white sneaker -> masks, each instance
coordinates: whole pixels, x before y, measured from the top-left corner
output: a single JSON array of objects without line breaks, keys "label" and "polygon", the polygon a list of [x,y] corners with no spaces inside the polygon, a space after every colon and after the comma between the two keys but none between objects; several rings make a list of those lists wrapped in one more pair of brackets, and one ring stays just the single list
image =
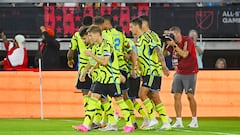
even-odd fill
[{"label": "white sneaker", "polygon": [[172,124],[172,128],[184,128],[183,124],[178,122],[176,122],[173,126]]},{"label": "white sneaker", "polygon": [[100,129],[102,131],[117,131],[118,129],[116,124],[113,125],[109,124],[105,127]]},{"label": "white sneaker", "polygon": [[190,128],[198,128],[199,126],[198,127],[198,122],[193,122],[193,121],[187,126]]},{"label": "white sneaker", "polygon": [[148,117],[144,117],[143,123],[142,124],[140,128],[142,129],[148,126]]},{"label": "white sneaker", "polygon": [[172,129],[171,125],[167,122],[166,123],[162,123],[164,124],[160,127],[160,130],[171,130]]}]

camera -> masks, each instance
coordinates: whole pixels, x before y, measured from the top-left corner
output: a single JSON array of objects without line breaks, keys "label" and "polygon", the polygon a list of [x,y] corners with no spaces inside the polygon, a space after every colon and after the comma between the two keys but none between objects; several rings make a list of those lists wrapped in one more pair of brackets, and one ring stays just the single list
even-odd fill
[{"label": "camera", "polygon": [[175,38],[173,34],[171,33],[166,35],[165,35],[161,37],[162,42],[171,41],[171,40],[175,40]]}]

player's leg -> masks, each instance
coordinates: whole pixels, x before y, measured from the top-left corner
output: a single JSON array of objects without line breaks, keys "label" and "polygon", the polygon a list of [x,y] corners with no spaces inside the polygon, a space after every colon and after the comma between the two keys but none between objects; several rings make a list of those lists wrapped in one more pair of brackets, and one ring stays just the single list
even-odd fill
[{"label": "player's leg", "polygon": [[[130,77],[128,80],[129,91],[128,92],[129,97],[132,101],[134,106],[134,109],[136,109],[140,115],[141,115],[144,120],[140,128],[142,128],[148,125],[148,117],[146,113],[142,107],[136,100],[138,97],[139,99],[138,92],[139,94],[140,82],[140,77],[134,78]],[[134,122],[133,120],[133,122],[136,129],[137,125]]]},{"label": "player's leg", "polygon": [[97,104],[100,98],[101,98],[102,88],[104,88],[100,85],[96,85],[96,86],[92,92],[88,100],[88,104],[85,116],[85,117],[83,122],[84,123],[79,126],[73,126],[73,128],[77,129],[79,131],[84,132],[88,132],[91,128],[92,123],[96,112],[95,110],[96,110],[98,104]]},{"label": "player's leg", "polygon": [[149,84],[150,86],[153,80],[154,79],[149,76],[144,76],[143,78],[142,76],[143,82],[141,88],[140,86],[139,95],[140,99],[142,100],[145,107],[147,111],[149,119],[149,122],[147,127],[143,127],[146,128],[154,128],[158,123],[158,122],[154,113],[154,106],[152,102],[149,98],[148,95],[150,87]]},{"label": "player's leg", "polygon": [[[126,103],[121,95],[121,91],[120,86],[119,84],[111,84],[111,86],[109,87],[111,91],[112,92],[108,94],[115,98],[117,104],[121,110],[123,117],[126,122],[124,129],[123,127],[123,132],[133,132],[135,128],[133,127],[132,122],[130,116],[131,118],[131,116],[128,105]],[[116,94],[117,93],[119,94]]]},{"label": "player's leg", "polygon": [[152,83],[150,85],[150,82],[149,82],[151,97],[155,105],[155,109],[156,111],[159,115],[161,119],[163,124],[160,129],[163,130],[167,130],[171,129],[171,126],[169,122],[168,123],[168,118],[165,107],[164,106],[160,98],[159,93],[161,86],[161,77],[159,76],[154,76],[153,79]]},{"label": "player's leg", "polygon": [[89,96],[88,95],[89,91],[91,87],[92,81],[87,75],[85,79],[87,81],[83,82],[80,82],[79,78],[80,76],[80,72],[77,80],[76,89],[81,90],[83,95],[84,105],[84,107],[85,113],[87,108]]},{"label": "player's leg", "polygon": [[136,122],[134,114],[134,105],[132,101],[129,97],[128,93],[129,89],[128,80],[129,82],[128,77],[128,73],[126,71],[122,70],[120,70],[122,77],[123,75],[125,79],[126,78],[124,82],[121,82],[120,87],[122,92],[123,98],[129,109],[130,117],[130,118],[134,125],[135,121]]}]

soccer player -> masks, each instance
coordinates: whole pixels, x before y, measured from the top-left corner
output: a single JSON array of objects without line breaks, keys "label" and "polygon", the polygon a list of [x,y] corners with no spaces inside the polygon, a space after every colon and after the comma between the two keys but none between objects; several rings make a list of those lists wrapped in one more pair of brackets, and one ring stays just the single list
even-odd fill
[{"label": "soccer player", "polygon": [[[169,75],[169,71],[167,67],[166,66],[165,60],[159,47],[159,46],[155,45],[152,40],[149,34],[143,31],[142,28],[142,20],[139,18],[137,18],[130,21],[130,30],[132,34],[138,37],[137,43],[138,59],[138,60],[140,67],[141,74],[143,82],[139,92],[139,95],[144,104],[147,111],[149,118],[149,122],[148,124],[144,129],[154,128],[153,127],[158,124],[158,122],[153,112],[154,108],[154,106],[148,96],[149,93],[151,93],[151,96],[155,104],[156,111],[157,111],[163,123],[163,124],[160,129],[163,130],[169,130],[171,129],[171,125],[168,121],[168,119],[165,108],[162,103],[160,99],[159,93],[161,84],[161,80],[162,70],[164,74],[164,75],[168,76]],[[161,71],[160,64],[162,65],[162,69]]]},{"label": "soccer player", "polygon": [[[163,47],[161,43],[161,41],[157,33],[150,29],[149,22],[149,17],[147,16],[141,16],[139,17],[142,21],[142,30],[150,35],[151,41],[152,39],[153,44],[159,46],[159,47],[161,50],[162,51],[163,51],[162,47]],[[149,95],[148,95],[152,101],[154,101],[156,100],[152,99],[152,95],[150,95],[154,93],[149,93]],[[168,117],[169,124],[170,123],[172,123],[172,119]],[[162,65],[160,63],[160,69],[162,69]]]},{"label": "soccer player", "polygon": [[[108,122],[108,116],[107,116],[105,111],[111,110],[112,109],[114,108],[110,98],[109,97],[107,98],[102,98],[102,102],[100,108],[97,108],[97,114],[95,118],[94,123],[97,123],[98,125],[100,117],[102,117],[101,126],[104,127],[105,127]],[[106,33],[106,32],[104,24],[104,18],[101,16],[96,16],[94,19],[94,25],[95,25],[99,26],[100,30],[101,28],[102,34],[103,39],[108,40],[112,46],[113,43],[112,36]],[[98,52],[99,47],[98,46],[94,46],[93,49],[93,53],[96,52]],[[104,111],[103,109],[105,108],[102,106],[110,106],[108,107],[111,108]],[[99,70],[97,69],[95,69],[94,72],[95,73]],[[106,113],[110,115],[110,116],[114,114],[109,114],[108,112]],[[101,114],[103,115],[100,115]]]},{"label": "soccer player", "polygon": [[[147,115],[141,106],[136,100],[136,99],[140,97],[138,96],[140,85],[140,75],[139,66],[137,64],[135,65],[132,64],[131,59],[135,61],[137,61],[137,50],[134,42],[136,38],[135,36],[133,40],[126,38],[125,43],[124,41],[125,46],[129,46],[129,48],[131,48],[133,55],[131,54],[129,54],[129,49],[127,48],[124,49],[125,59],[128,59],[127,64],[128,62],[128,70],[129,68],[128,77],[128,86],[129,88],[128,93],[128,97],[132,100],[133,104],[133,110],[136,109],[141,116],[142,116],[144,120],[140,128],[147,126],[148,122],[148,117]],[[133,72],[136,72],[136,77],[131,76],[132,70],[136,70]],[[136,119],[133,119],[133,124],[136,128],[138,126],[134,120]]]},{"label": "soccer player", "polygon": [[[128,110],[128,106],[125,103],[121,95],[120,84],[120,71],[119,69],[117,56],[112,46],[107,40],[103,39],[101,30],[98,26],[92,25],[88,30],[88,34],[90,39],[92,43],[96,43],[100,46],[101,57],[97,56],[90,51],[85,50],[85,54],[90,57],[91,57],[95,60],[96,60],[99,65],[99,69],[100,73],[99,77],[97,79],[96,84],[92,91],[92,92],[88,101],[89,104],[87,108],[86,115],[86,116],[82,125],[78,126],[74,126],[74,128],[82,132],[88,132],[94,116],[96,112],[91,110],[95,110],[97,105],[98,100],[102,97],[107,97],[108,95],[115,98],[116,101],[122,112],[124,118],[126,122],[126,124],[123,129],[123,132],[132,132],[134,131],[134,127],[132,126],[132,122],[130,118],[130,114]],[[117,130],[117,127],[115,119],[111,117],[109,117],[109,123],[107,127],[102,130],[106,131],[113,130],[113,131]],[[104,105],[105,109],[109,107]],[[110,113],[114,112],[112,108]]]},{"label": "soccer player", "polygon": [[85,50],[89,48],[88,43],[89,45],[89,39],[87,33],[87,31],[88,27],[81,27],[78,33],[76,31],[71,40],[71,45],[69,50],[68,51],[67,55],[68,61],[67,63],[70,68],[73,68],[74,66],[74,54],[76,50],[79,52],[78,71],[78,77],[76,87],[77,89],[82,90],[84,103],[84,107],[85,111],[86,111],[88,96],[88,92],[89,92],[92,81],[91,80],[88,76],[86,77],[84,82],[80,82],[79,78],[84,69],[88,62],[88,58],[84,53]]},{"label": "soccer player", "polygon": [[150,29],[149,24],[149,17],[147,16],[141,16],[139,17],[142,21],[142,30],[145,32],[149,33],[150,37],[151,36],[153,43],[157,45],[162,49],[162,46],[161,41],[157,33]]},{"label": "soccer player", "polygon": [[[128,44],[124,44],[125,38],[126,38],[124,34],[114,28],[113,27],[113,19],[111,15],[105,15],[103,16],[104,20],[104,24],[103,24],[106,34],[112,37],[113,41],[113,46],[116,52],[119,64],[120,71],[126,80],[125,82],[121,82],[121,89],[123,96],[124,100],[126,103],[130,108],[131,117],[132,121],[135,121],[134,112],[134,106],[131,100],[128,96],[128,91],[129,89],[127,85],[127,81],[129,69],[128,70],[127,62],[128,60],[124,58],[124,51],[127,47],[128,54],[131,55],[137,55],[133,52],[132,47],[126,45],[130,45]],[[131,70],[131,76],[134,78],[136,78],[136,74],[135,70]],[[133,67],[136,67],[136,59],[130,59],[133,65]],[[134,124],[137,127],[136,123]],[[130,57],[133,58],[135,57]]]}]

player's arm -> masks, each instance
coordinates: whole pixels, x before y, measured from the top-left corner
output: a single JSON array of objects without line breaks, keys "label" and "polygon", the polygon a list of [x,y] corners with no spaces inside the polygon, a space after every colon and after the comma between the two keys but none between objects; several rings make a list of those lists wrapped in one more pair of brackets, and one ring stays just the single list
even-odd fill
[{"label": "player's arm", "polygon": [[87,73],[91,67],[91,65],[89,61],[83,70],[79,78],[80,82],[85,82],[85,78]]},{"label": "player's arm", "polygon": [[73,68],[74,62],[74,55],[75,51],[77,48],[78,39],[76,35],[78,34],[76,32],[72,37],[71,42],[67,55],[68,62],[67,63],[70,68]]},{"label": "player's arm", "polygon": [[137,55],[135,51],[132,50],[128,53],[131,55],[131,59],[132,65],[131,64],[132,68],[131,66],[132,70],[131,69],[132,72],[131,74],[133,78],[136,78],[136,70],[135,70],[137,66],[137,59],[138,59]]},{"label": "player's arm", "polygon": [[69,49],[67,53],[67,57],[68,61],[67,63],[70,68],[73,68],[74,62],[74,55],[75,51],[71,49]]},{"label": "player's arm", "polygon": [[111,55],[110,54],[108,55],[103,56],[105,57],[101,57],[97,56],[90,51],[89,50],[85,50],[84,52],[86,56],[92,57],[93,59],[97,61],[97,63],[98,63],[105,66],[107,65],[110,59]]},{"label": "player's arm", "polygon": [[165,58],[166,57],[164,57],[162,52],[158,46],[156,46],[155,48],[154,46],[154,51],[156,51],[156,54],[157,52],[159,62],[161,62],[162,66],[163,73],[167,76],[169,75],[169,71],[166,65]]}]

